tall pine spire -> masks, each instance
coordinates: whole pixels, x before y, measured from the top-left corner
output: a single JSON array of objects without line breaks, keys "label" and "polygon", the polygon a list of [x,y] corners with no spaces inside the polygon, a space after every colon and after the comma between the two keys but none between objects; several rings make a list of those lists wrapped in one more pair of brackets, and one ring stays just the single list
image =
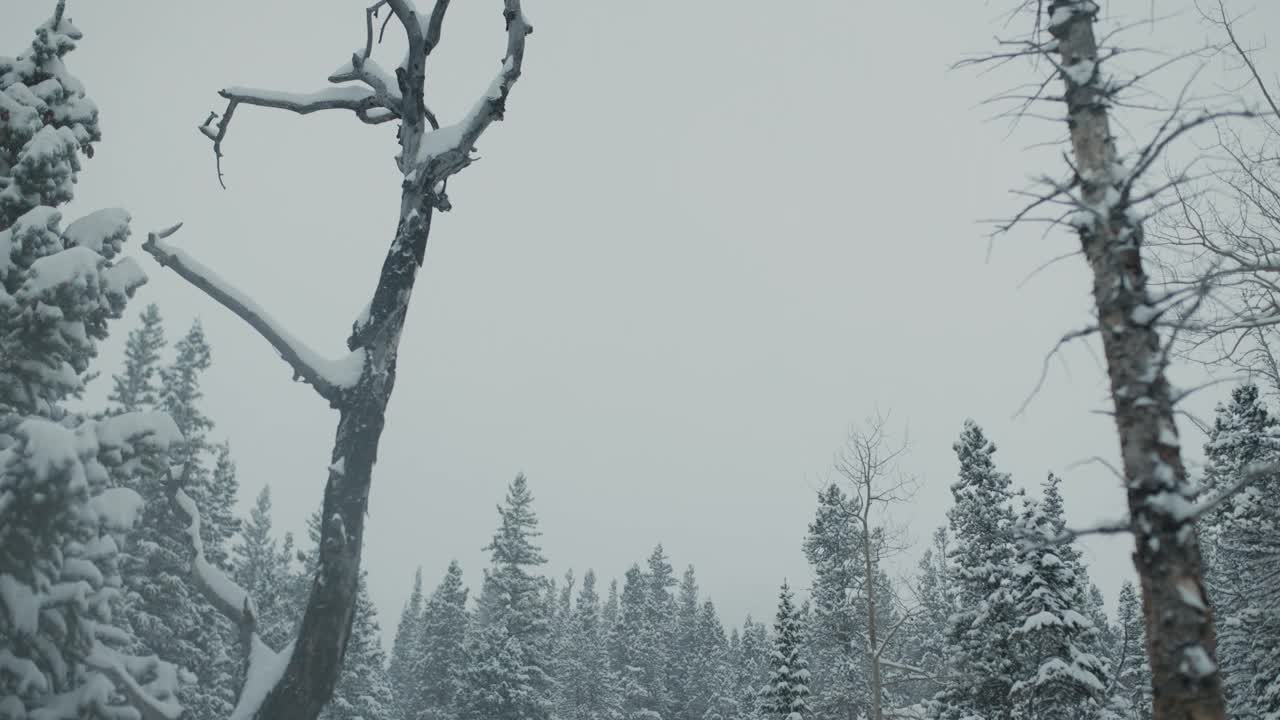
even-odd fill
[{"label": "tall pine spire", "polygon": [[462,720],[547,720],[551,712],[550,642],[547,609],[543,596],[544,581],[532,571],[546,561],[536,543],[538,521],[532,507],[533,498],[524,475],[520,473],[509,486],[505,504],[499,507],[500,525],[487,549],[491,552],[491,567],[486,573],[480,603],[479,629],[468,644],[469,661],[463,679],[458,705]]},{"label": "tall pine spire", "polygon": [[158,306],[152,302],[139,316],[140,324],[129,333],[125,348],[125,364],[121,373],[113,377],[113,388],[108,398],[122,411],[133,411],[155,408],[159,401],[159,387],[157,383],[161,353],[166,345],[162,318]]},{"label": "tall pine spire", "polygon": [[949,680],[935,699],[934,715],[943,720],[979,717],[989,720],[1008,720],[1013,714],[1010,692],[1018,669],[1011,646],[1013,631],[1018,620],[1012,594],[1016,549],[1013,533],[1016,520],[1012,505],[1011,478],[996,469],[993,457],[997,449],[975,422],[967,419],[959,441],[953,446],[960,463],[958,479],[951,487],[954,503],[948,514],[950,534],[953,539],[950,559],[958,611],[950,617],[946,637]]},{"label": "tall pine spire", "polygon": [[423,613],[422,571],[419,566],[415,572],[409,597],[404,606],[395,633],[388,670],[397,716],[402,720],[407,720],[414,715],[414,702],[418,680],[416,676],[420,660]]},{"label": "tall pine spire", "polygon": [[802,651],[802,629],[798,613],[793,601],[793,594],[785,581],[780,591],[778,608],[774,628],[773,646],[770,656],[770,676],[768,684],[763,688],[764,707],[769,717],[785,720],[802,720],[809,712],[808,701],[810,672]]}]

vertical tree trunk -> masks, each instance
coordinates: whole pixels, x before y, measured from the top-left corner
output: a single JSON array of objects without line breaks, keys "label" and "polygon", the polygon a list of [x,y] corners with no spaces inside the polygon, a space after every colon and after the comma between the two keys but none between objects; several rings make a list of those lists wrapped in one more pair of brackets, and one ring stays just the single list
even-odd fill
[{"label": "vertical tree trunk", "polygon": [[350,349],[365,348],[365,362],[359,382],[339,403],[339,418],[323,504],[319,564],[295,646],[284,676],[265,700],[256,716],[262,720],[314,720],[332,697],[351,630],[357,598],[364,523],[379,439],[385,423],[385,411],[395,383],[398,346],[419,265],[430,231],[431,210],[420,191],[407,187],[402,196],[402,211],[395,238],[383,264],[366,323],[357,327],[348,342]]},{"label": "vertical tree trunk", "polygon": [[1093,24],[1099,6],[1088,0],[1056,0],[1048,5],[1049,31],[1058,43],[1073,152],[1084,214],[1075,224],[1094,279],[1093,294],[1108,371],[1122,453],[1128,503],[1136,541],[1134,560],[1141,579],[1154,695],[1155,720],[1219,720],[1225,717],[1222,687],[1215,657],[1215,629],[1202,583],[1200,551],[1194,525],[1179,508],[1188,496],[1188,485],[1175,428],[1170,387],[1166,377],[1161,342],[1154,323],[1141,252],[1142,226],[1130,209],[1128,171],[1119,163],[1109,125],[1107,88],[1097,67],[1098,51]]},{"label": "vertical tree trunk", "polygon": [[873,567],[871,548],[871,537],[868,514],[871,502],[864,503],[862,520],[865,579],[864,583],[867,600],[867,613],[868,649],[871,661],[871,675],[872,707],[871,720],[883,720],[882,705],[882,683],[879,647],[877,637],[877,625]]}]

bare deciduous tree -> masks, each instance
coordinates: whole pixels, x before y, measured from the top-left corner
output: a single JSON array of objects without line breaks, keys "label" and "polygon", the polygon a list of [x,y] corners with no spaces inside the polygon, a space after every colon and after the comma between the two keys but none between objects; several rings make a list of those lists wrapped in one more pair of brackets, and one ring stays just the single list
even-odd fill
[{"label": "bare deciduous tree", "polygon": [[866,639],[870,670],[871,720],[883,720],[884,667],[896,665],[882,656],[909,615],[906,611],[882,634],[878,621],[876,583],[885,554],[905,549],[900,530],[889,523],[888,512],[892,505],[909,502],[916,488],[916,479],[900,471],[899,462],[909,449],[908,442],[895,443],[886,430],[886,418],[877,416],[850,431],[845,444],[837,453],[833,464],[836,473],[848,481],[850,488],[849,516],[861,540],[864,591],[866,600]]},{"label": "bare deciduous tree", "polygon": [[1202,15],[1225,39],[1226,57],[1234,59],[1237,72],[1246,79],[1242,90],[1253,87],[1264,111],[1244,129],[1220,123],[1211,151],[1214,162],[1200,181],[1191,186],[1176,185],[1170,210],[1157,217],[1149,234],[1163,273],[1162,284],[1172,292],[1195,293],[1201,299],[1179,317],[1184,339],[1182,355],[1213,367],[1226,367],[1262,377],[1273,392],[1280,393],[1280,359],[1277,355],[1276,325],[1280,325],[1280,160],[1274,153],[1275,140],[1280,137],[1280,108],[1255,62],[1254,51],[1245,46],[1224,3],[1220,0],[1210,9],[1202,7]]},{"label": "bare deciduous tree", "polygon": [[[213,113],[199,130],[213,141],[221,181],[223,148],[234,112],[241,106],[257,106],[304,114],[326,110],[349,111],[365,124],[399,122],[397,166],[403,178],[397,227],[368,306],[353,326],[347,342],[349,354],[338,360],[327,360],[296,339],[259,306],[181,250],[166,242],[163,233],[151,235],[144,248],[155,258],[252,326],[315,391],[339,413],[339,419],[324,494],[318,566],[296,641],[282,649],[268,648],[256,634],[252,599],[204,559],[198,536],[199,511],[174,480],[173,499],[191,517],[195,580],[219,609],[239,623],[249,665],[248,679],[233,717],[278,720],[314,720],[332,695],[350,632],[355,608],[366,507],[379,440],[395,378],[397,352],[414,283],[424,257],[433,211],[451,209],[445,190],[449,178],[470,164],[476,141],[491,123],[502,119],[508,95],[521,73],[526,37],[533,30],[521,10],[520,0],[502,0],[508,45],[499,71],[469,112],[458,123],[442,127],[425,103],[424,87],[427,59],[439,42],[449,0],[436,0],[430,14],[422,14],[412,0],[379,0],[366,10],[364,47],[327,79],[336,85],[311,93],[286,93],[235,87],[219,92],[228,104],[220,117]],[[408,40],[408,50],[401,64],[389,73],[373,57],[376,18],[387,11],[378,38],[393,18]]]},{"label": "bare deciduous tree", "polygon": [[[1128,519],[1119,526],[1135,535],[1134,561],[1140,577],[1157,720],[1206,720],[1223,718],[1225,712],[1213,617],[1203,583],[1200,549],[1194,523],[1199,511],[1193,501],[1175,422],[1176,404],[1183,396],[1172,389],[1166,373],[1172,350],[1189,317],[1205,302],[1206,275],[1182,288],[1153,293],[1144,221],[1192,178],[1185,169],[1158,183],[1151,180],[1172,143],[1192,132],[1253,113],[1190,100],[1188,83],[1168,108],[1152,108],[1149,99],[1141,109],[1163,112],[1152,137],[1123,157],[1117,149],[1112,113],[1118,108],[1139,110],[1124,97],[1154,72],[1172,67],[1181,59],[1197,60],[1198,48],[1158,64],[1154,70],[1123,79],[1110,72],[1121,51],[1094,31],[1100,5],[1092,0],[1027,0],[1019,8],[1035,12],[1035,31],[1029,38],[1003,43],[1009,51],[972,61],[987,63],[1027,58],[1038,68],[1050,70],[1028,95],[1003,98],[1017,102],[1016,114],[1027,115],[1029,107],[1047,102],[1066,109],[1068,178],[1043,180],[1046,190],[1029,193],[1031,202],[998,232],[1032,219],[1073,229],[1092,274],[1095,324],[1065,336],[1060,344],[1089,336],[1099,338],[1104,352],[1122,460],[1122,478],[1127,495]],[[1062,94],[1050,94],[1055,79],[1061,81]],[[1109,523],[1095,531],[1115,531],[1117,526]]]}]

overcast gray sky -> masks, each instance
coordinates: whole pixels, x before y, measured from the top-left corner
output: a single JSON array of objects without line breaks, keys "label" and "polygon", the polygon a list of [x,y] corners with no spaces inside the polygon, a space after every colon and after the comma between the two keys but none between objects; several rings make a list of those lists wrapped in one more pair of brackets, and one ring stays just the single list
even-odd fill
[{"label": "overcast gray sky", "polygon": [[[1068,467],[1088,457],[1118,455],[1099,361],[1083,345],[1066,351],[1026,413],[1012,417],[1035,383],[1043,357],[1059,334],[1089,323],[1089,275],[1079,259],[1058,264],[1019,287],[1037,265],[1076,246],[1074,238],[1029,227],[989,246],[981,219],[1007,214],[1029,175],[1060,169],[1055,154],[1024,149],[1062,129],[1033,121],[1011,133],[978,102],[1011,83],[1036,78],[1028,67],[987,76],[947,67],[967,53],[991,48],[1008,2],[697,1],[526,0],[535,32],[505,121],[483,137],[479,162],[450,183],[455,211],[438,218],[408,323],[371,500],[365,562],[385,630],[392,631],[416,564],[433,585],[456,556],[475,587],[506,483],[520,470],[531,479],[551,573],[590,568],[614,578],[662,541],[678,567],[691,563],[728,622],[771,616],[778,583],[809,579],[800,544],[831,458],[849,424],[879,409],[909,428],[913,451],[904,466],[922,479],[916,503],[903,515],[922,544],[944,519],[956,463],[950,447],[967,416],[977,418],[1000,447],[999,464],[1025,486],[1060,471],[1072,523],[1118,517],[1124,504],[1118,481],[1098,466]],[[104,140],[81,178],[77,210],[119,205],[133,212],[135,234],[184,220],[178,243],[246,291],[317,349],[335,356],[370,292],[395,223],[398,198],[393,127],[368,128],[346,114],[299,116],[244,107],[226,141],[227,192],[217,187],[210,144],[195,131],[226,85],[313,90],[363,42],[363,4],[333,0],[71,1],[69,12],[86,36],[69,63],[101,107]],[[297,531],[320,500],[336,417],[243,323],[146,258],[150,281],[132,307],[159,302],[175,336],[198,315],[216,353],[206,384],[209,411],[233,446],[246,506],[265,482],[273,485],[279,526]],[[428,77],[431,104],[446,122],[457,118],[487,85],[504,47],[498,2],[455,2]],[[54,0],[0,0],[0,53],[19,53]],[[1130,569],[1128,539],[1089,540],[1092,576],[1111,598]],[[1203,41],[1206,30],[1188,21],[1136,30],[1132,37],[1164,48]],[[1245,30],[1280,26],[1280,7],[1255,14]],[[117,368],[123,323],[104,352],[104,370]],[[1150,12],[1148,0],[1127,0],[1110,11]],[[1202,441],[1185,425],[1186,446]]]}]

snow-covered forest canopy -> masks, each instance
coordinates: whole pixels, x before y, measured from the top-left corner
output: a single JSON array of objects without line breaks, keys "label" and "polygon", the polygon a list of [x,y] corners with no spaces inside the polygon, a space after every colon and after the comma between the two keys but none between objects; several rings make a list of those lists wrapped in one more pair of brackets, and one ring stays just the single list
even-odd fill
[{"label": "snow-covered forest canopy", "polygon": [[1280,8],[1225,1],[1057,0],[860,6],[831,0],[748,8],[729,2],[611,4],[533,0],[183,3],[26,0],[0,5],[0,720],[765,720],[1280,719],[1280,365],[1276,360],[1280,53],[1265,44]]}]

